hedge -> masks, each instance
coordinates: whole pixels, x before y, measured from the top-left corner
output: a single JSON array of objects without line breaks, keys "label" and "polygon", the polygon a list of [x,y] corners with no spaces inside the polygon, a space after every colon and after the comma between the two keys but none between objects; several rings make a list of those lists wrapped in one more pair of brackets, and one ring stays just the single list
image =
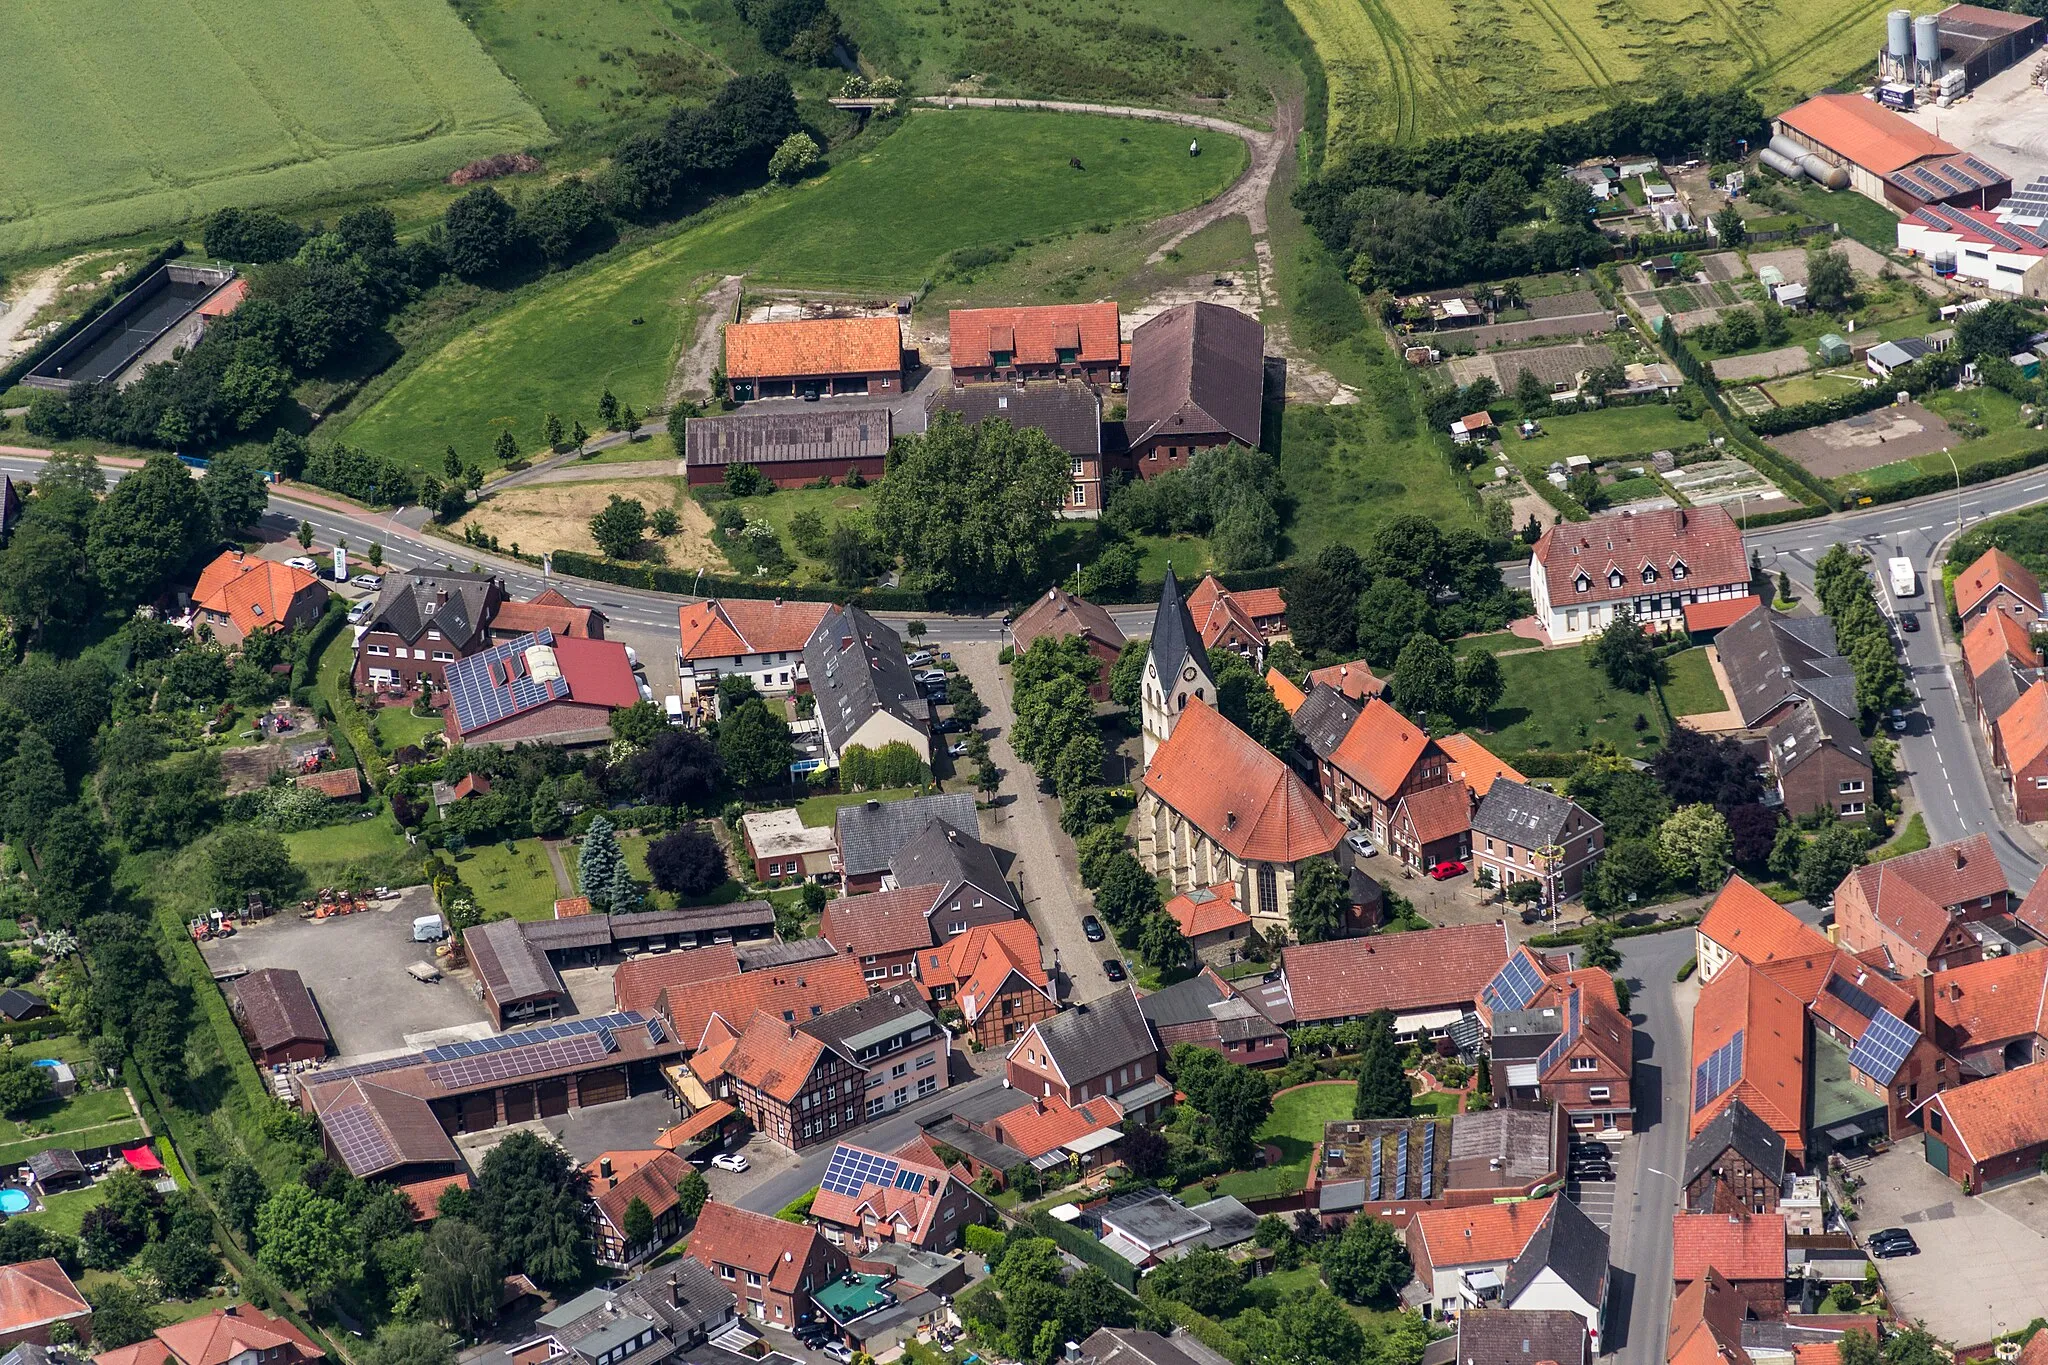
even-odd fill
[{"label": "hedge", "polygon": [[315,683],[319,656],[347,622],[348,608],[343,599],[336,596],[330,598],[329,608],[315,624],[306,640],[303,653],[294,665],[290,688],[296,692]]},{"label": "hedge", "polygon": [[1137,1292],[1139,1277],[1136,1268],[1094,1238],[1040,1210],[1030,1215],[1026,1223],[1035,1233],[1047,1237],[1076,1258],[1099,1269],[1121,1288],[1133,1293]]},{"label": "hedge", "polygon": [[1960,369],[1961,362],[1944,353],[1927,356],[1912,364],[1898,368],[1885,381],[1830,398],[1791,405],[1746,418],[1751,430],[1762,436],[1779,435],[1875,410],[1892,403],[1900,390],[1917,395],[1953,382]]},{"label": "hedge", "polygon": [[[1688,918],[1672,921],[1658,921],[1647,924],[1631,926],[1612,925],[1613,935],[1616,939],[1655,934],[1697,925],[1702,917],[1695,915]],[[1588,934],[1588,928],[1575,928],[1554,933],[1532,936],[1527,942],[1533,947],[1548,948],[1574,946],[1584,942]]]},{"label": "hedge", "polygon": [[1243,1342],[1224,1325],[1175,1300],[1148,1291],[1141,1296],[1147,1304],[1235,1365],[1247,1365],[1249,1351]]},{"label": "hedge", "polygon": [[13,387],[41,362],[153,272],[167,263],[184,255],[186,248],[183,240],[173,240],[161,250],[145,260],[127,274],[107,285],[90,299],[77,316],[0,371],[0,392]]},{"label": "hedge", "polygon": [[[1956,475],[1953,471],[1936,474],[1926,474],[1880,487],[1855,490],[1857,505],[1889,503],[1954,491],[1957,485]],[[2048,445],[2028,451],[1979,463],[1960,469],[1962,485],[1969,486],[2016,474],[2048,463]]]}]

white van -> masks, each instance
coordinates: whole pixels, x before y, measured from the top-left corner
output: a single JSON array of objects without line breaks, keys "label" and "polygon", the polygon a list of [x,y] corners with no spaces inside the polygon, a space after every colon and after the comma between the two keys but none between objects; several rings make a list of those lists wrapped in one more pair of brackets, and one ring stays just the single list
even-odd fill
[{"label": "white van", "polygon": [[685,714],[681,698],[677,695],[671,694],[664,697],[663,706],[669,724],[679,726],[685,723]]}]

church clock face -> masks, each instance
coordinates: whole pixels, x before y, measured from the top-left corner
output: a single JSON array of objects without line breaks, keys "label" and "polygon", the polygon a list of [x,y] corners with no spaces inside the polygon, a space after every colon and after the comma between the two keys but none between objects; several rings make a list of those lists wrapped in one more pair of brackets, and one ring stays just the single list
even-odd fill
[{"label": "church clock face", "polygon": [[1197,675],[1197,669],[1192,665],[1188,665],[1183,672],[1183,678],[1187,681],[1194,681]]}]

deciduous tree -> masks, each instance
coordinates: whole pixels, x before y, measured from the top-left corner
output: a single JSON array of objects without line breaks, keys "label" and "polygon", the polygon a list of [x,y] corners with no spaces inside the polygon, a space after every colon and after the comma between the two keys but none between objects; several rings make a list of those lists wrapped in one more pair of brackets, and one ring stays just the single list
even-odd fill
[{"label": "deciduous tree", "polygon": [[1289,901],[1289,923],[1297,939],[1306,944],[1341,937],[1349,893],[1337,864],[1328,858],[1312,858],[1303,862],[1296,872],[1292,894]]},{"label": "deciduous tree", "polygon": [[1348,1302],[1386,1308],[1413,1276],[1412,1264],[1399,1235],[1386,1220],[1369,1216],[1354,1216],[1334,1245],[1326,1246],[1321,1253],[1322,1275],[1333,1291]]},{"label": "deciduous tree", "polygon": [[715,836],[695,826],[685,826],[650,843],[647,854],[649,871],[655,886],[672,894],[691,898],[707,895],[731,877],[725,848]]},{"label": "deciduous tree", "polygon": [[1657,682],[1661,666],[1652,643],[1630,609],[1624,605],[1616,608],[1612,623],[1594,638],[1589,649],[1588,662],[1601,669],[1611,685],[1626,691],[1638,693],[1646,692]]}]

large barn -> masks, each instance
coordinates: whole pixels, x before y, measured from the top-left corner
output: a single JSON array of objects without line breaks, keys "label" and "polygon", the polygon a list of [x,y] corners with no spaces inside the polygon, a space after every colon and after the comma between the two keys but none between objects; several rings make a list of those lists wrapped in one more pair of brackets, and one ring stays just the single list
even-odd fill
[{"label": "large barn", "polygon": [[692,488],[721,483],[732,465],[752,466],[779,488],[814,486],[821,477],[842,483],[853,470],[870,482],[881,478],[893,435],[892,413],[887,407],[863,406],[769,410],[687,420],[683,451],[688,482]]},{"label": "large barn", "polygon": [[1867,98],[1851,94],[1823,94],[1785,111],[1774,121],[1774,132],[1828,162],[1845,168],[1856,192],[1905,214],[1936,203],[1978,209],[1993,209],[2013,191],[2010,175]]},{"label": "large barn", "polygon": [[729,325],[725,337],[725,371],[729,398],[737,402],[760,398],[853,395],[894,396],[902,390],[904,358],[899,322],[892,316],[806,319]]}]

